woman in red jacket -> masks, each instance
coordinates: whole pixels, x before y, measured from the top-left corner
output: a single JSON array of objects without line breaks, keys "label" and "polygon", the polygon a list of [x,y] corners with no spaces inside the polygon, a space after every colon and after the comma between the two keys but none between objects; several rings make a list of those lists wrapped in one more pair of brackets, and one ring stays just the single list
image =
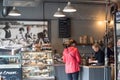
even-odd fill
[{"label": "woman in red jacket", "polygon": [[80,69],[81,59],[80,54],[78,48],[74,47],[76,46],[76,41],[74,40],[70,40],[69,45],[64,49],[63,54],[63,58],[62,56],[63,60],[64,64],[65,62],[65,71],[68,77],[68,80],[78,80],[79,73]]}]

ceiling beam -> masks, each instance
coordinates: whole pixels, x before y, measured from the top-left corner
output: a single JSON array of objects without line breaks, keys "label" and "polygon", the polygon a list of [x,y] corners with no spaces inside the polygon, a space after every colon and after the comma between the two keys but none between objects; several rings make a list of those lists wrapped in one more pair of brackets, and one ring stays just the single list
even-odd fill
[{"label": "ceiling beam", "polygon": [[[110,3],[105,1],[101,1],[95,0],[97,1],[93,1],[87,0],[89,1],[84,1],[80,0],[82,1],[70,1],[74,4],[107,4],[105,3],[109,4]],[[64,1],[60,0],[62,1],[49,0],[43,0],[44,3],[67,3],[67,1]],[[111,1],[111,3],[112,3],[112,2]]]}]

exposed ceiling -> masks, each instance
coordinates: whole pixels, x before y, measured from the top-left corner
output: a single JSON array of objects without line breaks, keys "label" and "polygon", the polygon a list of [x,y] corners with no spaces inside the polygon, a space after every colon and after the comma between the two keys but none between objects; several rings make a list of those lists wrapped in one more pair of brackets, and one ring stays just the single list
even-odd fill
[{"label": "exposed ceiling", "polygon": [[[41,3],[46,2],[65,2],[70,1],[74,3],[92,3],[101,4],[105,4],[105,3],[110,1],[111,2],[119,2],[120,0],[3,0],[3,7],[4,6],[13,6],[26,7],[32,7],[37,6]],[[2,0],[0,0],[1,2]]]},{"label": "exposed ceiling", "polygon": [[119,0],[41,0],[44,1],[58,1],[65,2],[69,1],[74,2],[79,2],[77,3],[82,2],[101,2],[99,3],[108,1],[117,2]]}]

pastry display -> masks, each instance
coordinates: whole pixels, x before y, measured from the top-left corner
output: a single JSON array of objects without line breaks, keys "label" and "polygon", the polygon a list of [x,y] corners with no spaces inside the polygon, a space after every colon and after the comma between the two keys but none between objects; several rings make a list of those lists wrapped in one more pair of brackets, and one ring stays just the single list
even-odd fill
[{"label": "pastry display", "polygon": [[23,55],[22,59],[23,73],[23,77],[25,78],[33,76],[48,77],[52,74],[54,69],[53,68],[52,63],[53,65],[52,55],[52,51],[49,51],[45,50],[47,51],[35,52],[25,52],[21,54]]}]

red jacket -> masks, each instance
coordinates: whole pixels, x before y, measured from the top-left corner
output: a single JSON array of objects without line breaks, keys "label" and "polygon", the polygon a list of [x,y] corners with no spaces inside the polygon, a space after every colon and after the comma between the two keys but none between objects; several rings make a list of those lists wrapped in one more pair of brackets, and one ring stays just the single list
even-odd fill
[{"label": "red jacket", "polygon": [[65,72],[68,73],[72,73],[76,72],[80,70],[81,59],[79,51],[77,48],[72,46],[72,47],[65,48],[63,52],[63,58],[62,56],[63,60],[64,64],[65,62]]}]

